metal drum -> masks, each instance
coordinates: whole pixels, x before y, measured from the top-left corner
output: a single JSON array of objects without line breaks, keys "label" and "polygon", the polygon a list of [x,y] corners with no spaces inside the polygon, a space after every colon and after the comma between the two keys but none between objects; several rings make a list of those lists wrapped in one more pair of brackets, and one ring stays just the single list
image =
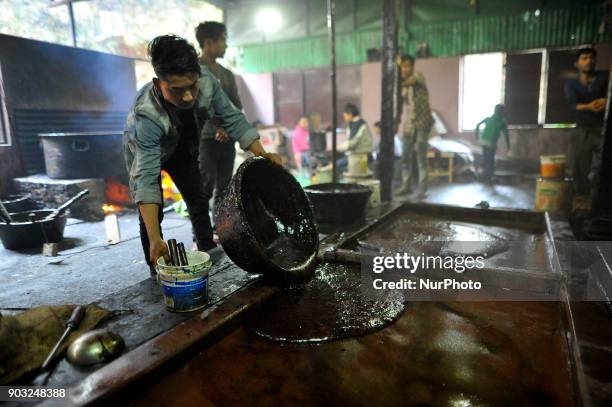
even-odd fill
[{"label": "metal drum", "polygon": [[83,132],[81,133],[39,133],[42,143],[47,174],[50,178],[61,179],[100,178],[127,174],[123,156],[122,133],[118,132]]}]

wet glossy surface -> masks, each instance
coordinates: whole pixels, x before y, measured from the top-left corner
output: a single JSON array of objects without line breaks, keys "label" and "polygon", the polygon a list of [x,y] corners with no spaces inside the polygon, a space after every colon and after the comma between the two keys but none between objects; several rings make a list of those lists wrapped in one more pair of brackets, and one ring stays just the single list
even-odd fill
[{"label": "wet glossy surface", "polygon": [[496,224],[486,218],[486,211],[483,212],[482,224],[472,222],[437,218],[408,211],[404,211],[390,221],[377,227],[359,240],[363,247],[389,253],[406,252],[413,255],[459,255],[484,256],[486,267],[502,267],[546,273],[550,272],[549,257],[550,244],[545,237],[545,233],[528,230],[534,225],[514,225]]},{"label": "wet glossy surface", "polygon": [[404,310],[403,299],[399,292],[384,292],[377,298],[365,297],[361,291],[361,276],[359,266],[352,266],[328,263],[317,266],[314,278],[304,285],[288,289],[280,293],[266,304],[260,314],[249,322],[248,329],[267,339],[280,342],[309,343],[327,341],[364,334],[384,327],[399,317]]},{"label": "wet glossy surface", "polygon": [[560,306],[555,303],[498,303],[413,303],[397,322],[381,330],[361,337],[315,345],[293,344],[280,345],[239,329],[147,389],[147,395],[131,403],[140,406],[159,405],[328,405],[347,406],[358,405],[449,406],[568,406],[573,404],[571,381],[568,368]]}]

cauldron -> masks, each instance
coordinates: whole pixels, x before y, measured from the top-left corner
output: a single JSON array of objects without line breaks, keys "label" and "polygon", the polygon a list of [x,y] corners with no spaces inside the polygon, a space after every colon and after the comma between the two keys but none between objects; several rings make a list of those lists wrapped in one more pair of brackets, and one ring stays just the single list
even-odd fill
[{"label": "cauldron", "polygon": [[40,246],[46,242],[58,242],[62,240],[67,219],[67,215],[64,213],[50,219],[46,219],[49,215],[54,214],[55,210],[40,210],[11,213],[12,223],[9,224],[0,222],[0,239],[5,248],[9,250],[17,250]]},{"label": "cauldron", "polygon": [[309,202],[297,180],[286,170],[267,159],[258,157],[248,159],[241,165],[232,179],[225,198],[216,215],[216,225],[221,244],[229,257],[237,265],[248,272],[263,273],[267,279],[282,283],[291,283],[305,280],[313,274],[316,263],[319,242],[317,229]]},{"label": "cauldron", "polygon": [[312,203],[315,218],[320,226],[343,225],[351,224],[359,221],[365,219],[365,213],[367,202],[373,190],[369,187],[361,184],[345,183],[324,183],[307,186],[303,189]]},{"label": "cauldron", "polygon": [[23,195],[10,195],[5,198],[1,199],[2,203],[8,212],[18,212],[35,210],[40,208],[38,204],[32,198],[30,194]]}]

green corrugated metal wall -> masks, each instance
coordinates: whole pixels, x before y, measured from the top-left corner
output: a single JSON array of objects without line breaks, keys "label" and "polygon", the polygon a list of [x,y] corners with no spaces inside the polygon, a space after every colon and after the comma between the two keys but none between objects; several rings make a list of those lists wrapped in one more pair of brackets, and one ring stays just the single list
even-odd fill
[{"label": "green corrugated metal wall", "polygon": [[[261,44],[243,47],[243,67],[246,72],[269,72],[293,68],[318,67],[328,65],[330,60],[330,50],[327,36],[317,36],[289,41]],[[336,35],[336,52],[338,64],[351,64],[365,62],[367,49],[380,47],[382,34],[380,30],[368,30]]]},{"label": "green corrugated metal wall", "polygon": [[[413,53],[418,43],[425,42],[429,44],[432,56],[440,57],[473,53],[540,48],[562,47],[590,43],[604,43],[612,41],[612,31],[608,28],[603,32],[599,32],[606,9],[604,4],[566,9],[548,9],[541,11],[538,15],[533,11],[503,16],[491,16],[472,18],[454,22],[440,22],[411,25],[407,33],[400,21],[399,45]],[[324,66],[329,63],[329,49],[327,36],[317,36],[287,41],[243,46],[243,67],[246,72],[268,72],[286,69]],[[337,64],[365,63],[367,49],[381,47],[381,29],[358,31],[337,35]]]},{"label": "green corrugated metal wall", "polygon": [[599,29],[605,14],[605,6],[588,6],[579,8],[548,10],[541,11],[539,15],[532,11],[512,15],[483,17],[455,22],[422,24],[411,26],[407,49],[413,52],[418,42],[427,42],[433,56],[445,56],[506,50],[510,51],[537,48],[563,47],[588,43],[601,43],[610,42],[612,38],[610,29],[600,34]]}]

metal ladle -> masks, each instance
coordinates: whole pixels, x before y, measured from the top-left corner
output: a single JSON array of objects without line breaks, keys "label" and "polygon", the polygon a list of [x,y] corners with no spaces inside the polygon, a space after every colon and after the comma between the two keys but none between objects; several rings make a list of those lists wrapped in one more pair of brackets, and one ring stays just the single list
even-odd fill
[{"label": "metal ladle", "polygon": [[10,215],[6,209],[3,203],[0,200],[0,215],[6,222],[8,224],[12,223],[12,219]]},{"label": "metal ladle", "polygon": [[86,366],[109,361],[121,354],[125,348],[125,344],[121,336],[107,329],[97,329],[83,334],[72,343],[68,349],[67,354],[68,361],[79,366]]}]

